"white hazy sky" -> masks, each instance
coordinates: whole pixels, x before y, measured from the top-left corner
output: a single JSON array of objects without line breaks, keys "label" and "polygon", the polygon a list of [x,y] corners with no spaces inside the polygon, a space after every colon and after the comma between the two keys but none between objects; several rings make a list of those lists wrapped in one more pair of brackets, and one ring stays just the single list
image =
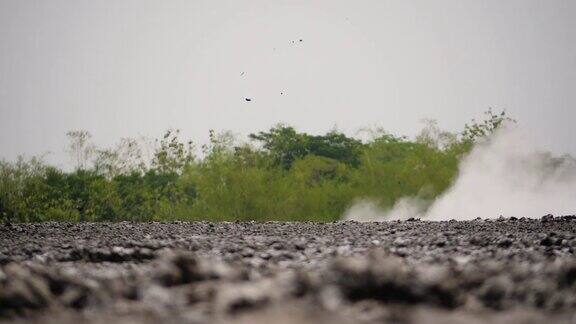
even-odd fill
[{"label": "white hazy sky", "polygon": [[92,133],[97,144],[108,147],[122,137],[159,136],[166,128],[180,128],[184,136],[200,143],[206,141],[209,129],[230,130],[243,134],[266,129],[278,122],[286,122],[304,131],[319,133],[336,126],[350,135],[363,126],[379,125],[396,134],[413,135],[421,128],[423,118],[437,119],[443,129],[458,130],[473,117],[481,117],[486,108],[505,109],[538,139],[540,145],[555,152],[576,154],[576,0],[443,0],[431,1],[387,0],[363,1],[311,0],[269,1],[122,0],[108,1],[80,0],[0,0],[0,158],[12,160],[19,154],[31,155],[52,152],[46,160],[59,164],[65,163],[65,131],[84,128]]}]

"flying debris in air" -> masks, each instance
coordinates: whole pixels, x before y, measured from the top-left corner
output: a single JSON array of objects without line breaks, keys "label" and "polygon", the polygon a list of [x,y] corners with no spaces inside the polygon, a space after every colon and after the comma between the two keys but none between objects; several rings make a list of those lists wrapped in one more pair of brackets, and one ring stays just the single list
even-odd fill
[{"label": "flying debris in air", "polygon": [[241,72],[240,76],[244,76],[245,74],[245,72]]},{"label": "flying debris in air", "polygon": [[245,101],[249,102],[253,100],[250,98],[245,98]]}]

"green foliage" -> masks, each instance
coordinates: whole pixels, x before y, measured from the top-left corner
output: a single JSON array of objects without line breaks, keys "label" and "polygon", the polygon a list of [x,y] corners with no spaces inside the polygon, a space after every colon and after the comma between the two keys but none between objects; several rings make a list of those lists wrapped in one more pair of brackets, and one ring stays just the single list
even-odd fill
[{"label": "green foliage", "polygon": [[308,138],[303,134],[299,133],[292,127],[282,125],[278,125],[267,132],[260,132],[257,134],[250,134],[249,137],[254,140],[260,141],[263,145],[263,147],[269,155],[274,163],[281,166],[286,169],[289,169],[294,161],[299,158],[303,157],[308,154],[307,142]]},{"label": "green foliage", "polygon": [[490,109],[485,112],[485,118],[483,121],[479,122],[473,119],[471,124],[466,124],[464,130],[462,134],[464,140],[469,142],[473,142],[480,138],[487,136],[491,134],[497,129],[501,127],[507,123],[514,123],[515,120],[507,116],[505,110],[498,114],[496,114]]},{"label": "green foliage", "polygon": [[359,140],[347,137],[343,134],[336,131],[331,131],[325,135],[315,136],[304,133],[298,133],[294,128],[283,125],[278,125],[267,132],[263,132],[248,135],[252,139],[261,142],[265,150],[271,157],[275,164],[279,165],[288,170],[295,161],[309,155],[321,156],[337,160],[353,166],[358,166],[360,152],[363,145]]},{"label": "green foliage", "polygon": [[[116,176],[129,174],[135,172],[145,172],[147,169],[147,163],[144,161],[142,149],[140,143],[136,140],[132,138],[124,138],[112,149],[105,149],[95,150],[94,169],[97,173],[103,175],[109,179],[116,177]],[[164,156],[169,155],[166,153],[161,155]],[[161,154],[155,151],[156,155]]]},{"label": "green foliage", "polygon": [[76,130],[74,131],[70,131],[66,133],[69,140],[68,152],[74,161],[76,170],[82,170],[88,168],[88,162],[94,153],[95,152],[95,148],[93,144],[91,144],[90,140],[92,136],[88,131],[82,130]]},{"label": "green foliage", "polygon": [[180,142],[179,137],[179,130],[168,130],[159,142],[159,146],[154,154],[154,158],[151,165],[160,173],[177,173],[182,171],[183,169],[194,161],[194,156],[193,152],[194,148],[192,141],[185,143]]},{"label": "green foliage", "polygon": [[[209,144],[202,145],[202,158],[196,158],[193,143],[181,141],[177,130],[170,130],[150,148],[133,139],[122,139],[113,149],[97,149],[90,141],[90,133],[83,131],[69,132],[69,150],[75,169],[69,173],[48,166],[39,159],[19,159],[13,163],[0,161],[0,219],[12,222],[60,221],[181,220],[292,220],[335,221],[358,198],[371,198],[384,207],[390,207],[403,196],[416,196],[426,200],[434,199],[448,188],[456,175],[459,161],[478,139],[488,135],[510,120],[505,113],[495,114],[490,110],[485,121],[468,124],[460,135],[440,130],[435,121],[427,121],[426,126],[414,140],[391,135],[380,130],[372,131],[372,138],[364,143],[334,130],[322,135],[313,135],[296,131],[293,127],[282,125],[248,136],[255,142],[239,144],[231,132],[209,132]],[[144,158],[146,150],[152,153],[148,159]]]},{"label": "green foliage", "polygon": [[361,197],[370,197],[380,202],[383,207],[391,207],[400,198],[406,196],[419,196],[425,199],[433,199],[449,187],[456,174],[459,155],[455,150],[437,148],[424,143],[412,142],[404,139],[387,136],[383,136],[372,141],[364,152],[360,168],[355,171],[353,180],[357,188],[362,188]]}]

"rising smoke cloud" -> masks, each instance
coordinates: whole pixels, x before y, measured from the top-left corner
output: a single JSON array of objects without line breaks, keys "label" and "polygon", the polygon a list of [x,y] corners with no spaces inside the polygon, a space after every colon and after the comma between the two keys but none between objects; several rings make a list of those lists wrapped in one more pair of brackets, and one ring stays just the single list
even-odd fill
[{"label": "rising smoke cloud", "polygon": [[490,137],[476,144],[472,150],[460,163],[458,176],[453,185],[442,195],[434,201],[426,201],[416,197],[407,197],[400,199],[392,209],[386,211],[379,208],[375,202],[368,200],[360,200],[347,210],[343,219],[362,221],[376,221],[406,219],[412,217],[437,221],[454,219],[459,220],[468,220],[478,218],[496,218],[500,216],[537,218],[547,214],[567,215],[576,213],[576,160],[568,155],[558,156],[538,149],[524,132],[517,127],[508,126],[497,131]]}]

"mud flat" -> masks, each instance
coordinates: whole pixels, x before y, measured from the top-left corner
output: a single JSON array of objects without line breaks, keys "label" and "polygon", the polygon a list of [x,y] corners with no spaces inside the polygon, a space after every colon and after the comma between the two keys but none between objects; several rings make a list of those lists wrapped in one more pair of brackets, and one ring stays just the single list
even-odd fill
[{"label": "mud flat", "polygon": [[223,223],[194,222],[150,223],[53,223],[0,225],[0,322],[37,323],[297,323],[576,323],[576,216],[554,217],[548,216],[537,220],[515,219],[437,222],[413,221],[373,223],[341,222],[326,224],[313,223],[247,222]]}]

